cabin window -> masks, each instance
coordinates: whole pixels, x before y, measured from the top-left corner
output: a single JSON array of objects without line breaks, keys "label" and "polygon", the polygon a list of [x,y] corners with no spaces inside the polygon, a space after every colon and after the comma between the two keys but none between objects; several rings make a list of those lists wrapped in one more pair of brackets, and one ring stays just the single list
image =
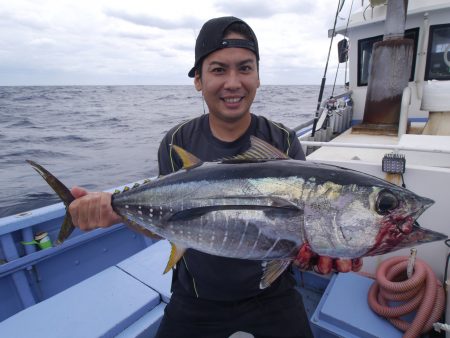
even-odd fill
[{"label": "cabin window", "polygon": [[[372,53],[373,44],[377,42],[383,40],[383,34],[378,36],[372,37],[366,39],[362,39],[358,41],[358,71],[357,86],[367,86],[368,82],[369,74],[369,65]],[[414,77],[416,58],[419,32],[419,28],[413,28],[405,31],[405,38],[413,39],[414,43],[414,47],[413,60],[411,72],[410,76],[409,81],[413,81]]]},{"label": "cabin window", "polygon": [[440,25],[430,26],[430,31],[429,38],[427,59],[425,75],[425,80],[450,80],[450,24]]}]

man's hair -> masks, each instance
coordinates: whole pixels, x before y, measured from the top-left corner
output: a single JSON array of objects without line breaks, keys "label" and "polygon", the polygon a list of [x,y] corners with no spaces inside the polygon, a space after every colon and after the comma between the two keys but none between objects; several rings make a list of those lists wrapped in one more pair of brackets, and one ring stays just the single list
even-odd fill
[{"label": "man's hair", "polygon": [[[255,43],[256,42],[253,37],[250,29],[248,25],[242,22],[236,22],[227,27],[225,31],[224,30],[223,38],[229,34],[234,33],[241,35],[247,40],[251,41]],[[206,56],[202,59],[201,59],[196,70],[198,72],[200,79],[202,76],[202,68],[203,62],[206,57]],[[257,57],[257,69],[259,73],[259,61]]]}]

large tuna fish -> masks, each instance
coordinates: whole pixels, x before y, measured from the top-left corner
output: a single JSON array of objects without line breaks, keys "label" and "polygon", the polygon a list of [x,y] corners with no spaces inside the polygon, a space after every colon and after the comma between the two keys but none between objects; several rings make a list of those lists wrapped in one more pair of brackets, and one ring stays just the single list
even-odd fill
[{"label": "large tuna fish", "polygon": [[[444,239],[448,236],[419,227],[415,220],[434,202],[388,182],[363,173],[339,167],[289,159],[283,153],[261,140],[253,137],[251,148],[244,154],[217,162],[203,162],[179,147],[173,146],[183,161],[184,169],[129,190],[114,194],[112,198],[112,207],[131,226],[148,235],[155,234],[172,242],[172,253],[167,266],[166,272],[179,260],[187,247],[214,255],[255,260],[263,260],[269,262],[260,287],[266,287],[277,278],[296,256],[301,246],[307,243],[314,252],[320,255],[343,258],[355,258],[382,254],[421,243]],[[69,190],[47,171],[36,163],[29,161],[33,166],[55,190],[68,206],[73,199]],[[59,236],[60,243],[69,236],[73,228],[68,212]]]}]

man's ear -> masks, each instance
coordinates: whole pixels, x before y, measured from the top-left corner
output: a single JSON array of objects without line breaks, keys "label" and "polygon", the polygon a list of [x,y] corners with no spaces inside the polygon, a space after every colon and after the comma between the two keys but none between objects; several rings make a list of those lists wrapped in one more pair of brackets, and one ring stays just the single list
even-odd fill
[{"label": "man's ear", "polygon": [[202,85],[201,78],[197,70],[195,72],[194,81],[194,85],[197,91],[201,91],[202,89]]}]

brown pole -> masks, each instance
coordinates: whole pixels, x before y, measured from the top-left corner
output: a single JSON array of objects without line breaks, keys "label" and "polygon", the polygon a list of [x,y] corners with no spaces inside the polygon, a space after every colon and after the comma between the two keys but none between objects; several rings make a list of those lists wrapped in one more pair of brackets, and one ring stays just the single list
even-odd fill
[{"label": "brown pole", "polygon": [[361,131],[365,132],[372,131],[375,133],[390,134],[397,134],[400,113],[402,94],[403,90],[408,84],[412,64],[414,45],[413,39],[404,39],[404,34],[408,1],[406,0],[389,0],[387,7],[387,11],[383,41],[378,42],[374,44],[371,58],[366,99],[363,121],[361,125],[354,128],[355,132]]}]

